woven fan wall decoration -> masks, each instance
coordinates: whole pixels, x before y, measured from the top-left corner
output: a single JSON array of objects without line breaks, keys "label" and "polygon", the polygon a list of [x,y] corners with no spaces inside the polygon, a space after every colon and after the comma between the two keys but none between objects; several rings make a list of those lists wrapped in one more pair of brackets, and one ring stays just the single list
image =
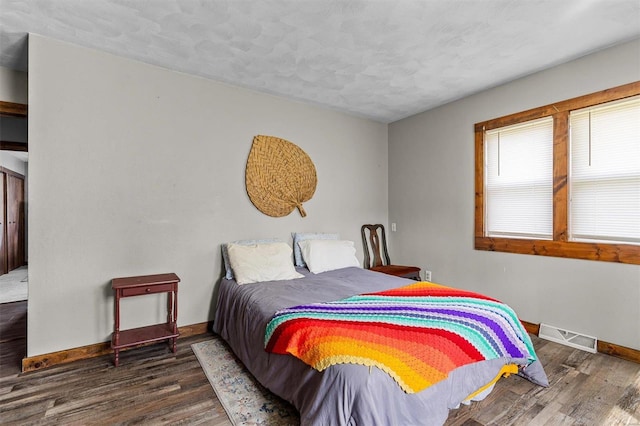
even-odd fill
[{"label": "woven fan wall decoration", "polygon": [[297,207],[302,217],[307,215],[301,204],[311,199],[314,194],[317,183],[316,169],[309,156],[298,146],[286,140],[272,136],[256,135],[253,140],[246,167],[246,186],[249,197],[256,208],[266,215],[274,217],[281,217],[289,214]]}]

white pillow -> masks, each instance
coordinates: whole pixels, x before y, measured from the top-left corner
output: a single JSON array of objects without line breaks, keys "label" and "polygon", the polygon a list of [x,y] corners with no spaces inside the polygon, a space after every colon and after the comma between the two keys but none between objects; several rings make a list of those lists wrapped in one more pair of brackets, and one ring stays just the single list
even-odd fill
[{"label": "white pillow", "polygon": [[298,243],[301,241],[310,239],[315,240],[322,240],[326,239],[337,240],[339,239],[339,233],[326,233],[306,232],[308,233],[292,232],[293,242],[294,261],[296,267],[304,267],[308,265],[306,265],[302,256],[300,247]]},{"label": "white pillow", "polygon": [[311,239],[298,242],[301,249],[302,256],[309,270],[314,274],[337,269],[349,267],[360,267],[359,262],[355,255],[356,250],[353,241],[339,240],[312,240]]},{"label": "white pillow", "polygon": [[230,265],[237,283],[244,284],[267,281],[286,280],[305,277],[296,271],[291,259],[292,253],[292,249],[285,243],[281,242],[260,244],[246,245],[231,243],[227,244],[227,249]]},{"label": "white pillow", "polygon": [[[234,278],[232,269],[229,262],[229,258],[227,250],[227,245],[230,243],[222,244],[222,254],[225,270],[225,278],[230,280]],[[282,240],[278,238],[267,238],[263,239],[241,240],[230,242],[235,244],[248,245],[252,245],[264,243],[282,242]]]}]

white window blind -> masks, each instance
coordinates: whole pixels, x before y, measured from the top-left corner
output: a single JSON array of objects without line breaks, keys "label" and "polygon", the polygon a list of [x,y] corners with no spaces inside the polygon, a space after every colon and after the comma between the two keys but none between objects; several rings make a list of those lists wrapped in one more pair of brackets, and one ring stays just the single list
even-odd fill
[{"label": "white window blind", "polygon": [[640,95],[636,97],[571,112],[570,117],[570,195],[569,238],[574,241],[618,242],[640,244]]},{"label": "white window blind", "polygon": [[553,117],[546,117],[542,119],[491,130],[485,133],[485,233],[488,236],[522,238],[551,239],[553,230]]}]

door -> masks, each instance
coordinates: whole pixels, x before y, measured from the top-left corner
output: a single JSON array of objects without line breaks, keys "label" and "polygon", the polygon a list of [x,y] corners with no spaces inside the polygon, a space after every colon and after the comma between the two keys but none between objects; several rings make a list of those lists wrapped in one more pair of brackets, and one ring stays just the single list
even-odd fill
[{"label": "door", "polygon": [[9,271],[13,270],[24,265],[25,257],[24,204],[24,179],[11,174],[6,174],[6,225],[7,266]]},{"label": "door", "polygon": [[0,275],[8,273],[7,254],[6,234],[6,230],[5,223],[6,225],[5,192],[6,173],[0,172]]}]

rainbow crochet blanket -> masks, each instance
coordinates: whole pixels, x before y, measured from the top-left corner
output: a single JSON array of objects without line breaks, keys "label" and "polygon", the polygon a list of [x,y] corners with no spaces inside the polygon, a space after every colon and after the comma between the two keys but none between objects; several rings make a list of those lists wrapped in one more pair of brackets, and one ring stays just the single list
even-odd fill
[{"label": "rainbow crochet blanket", "polygon": [[416,393],[446,378],[449,372],[460,366],[480,361],[504,357],[528,359],[529,363],[536,359],[531,340],[513,310],[501,302],[480,294],[427,282],[420,282],[403,287],[350,297],[339,301],[298,306],[278,311],[266,326],[265,347],[268,352],[293,355],[319,371],[336,364],[351,363],[377,367],[389,374],[406,393]]}]

